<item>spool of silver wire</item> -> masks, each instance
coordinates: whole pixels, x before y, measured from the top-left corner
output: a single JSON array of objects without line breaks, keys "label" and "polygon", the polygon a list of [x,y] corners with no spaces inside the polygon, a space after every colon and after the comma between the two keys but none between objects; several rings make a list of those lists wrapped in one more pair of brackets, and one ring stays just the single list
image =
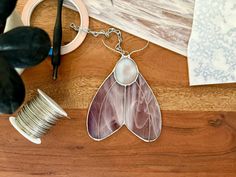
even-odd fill
[{"label": "spool of silver wire", "polygon": [[11,123],[18,132],[30,141],[36,144],[41,144],[41,136],[48,132],[51,127],[55,125],[58,120],[64,117],[67,117],[67,113],[54,101],[42,91],[38,89],[38,95],[31,100],[23,106],[21,110],[18,113],[16,117],[10,117],[9,119]]}]

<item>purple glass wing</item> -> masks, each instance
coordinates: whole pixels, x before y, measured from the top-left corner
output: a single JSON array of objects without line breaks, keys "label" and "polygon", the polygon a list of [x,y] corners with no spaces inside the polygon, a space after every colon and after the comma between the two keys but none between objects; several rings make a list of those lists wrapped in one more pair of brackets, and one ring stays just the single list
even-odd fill
[{"label": "purple glass wing", "polygon": [[125,122],[128,129],[141,139],[147,142],[150,142],[155,140],[159,137],[161,130],[162,123],[161,116],[160,108],[156,99],[156,98],[151,89],[140,73],[139,76],[136,82],[130,86],[127,87],[126,92],[126,111],[125,109],[126,118]]},{"label": "purple glass wing", "polygon": [[106,138],[112,134],[120,128],[124,123],[124,105],[125,87],[124,87],[120,85],[116,82],[113,74],[111,74],[103,84],[98,91],[92,102],[89,110],[87,124],[88,132],[91,137],[96,140],[101,140]]}]

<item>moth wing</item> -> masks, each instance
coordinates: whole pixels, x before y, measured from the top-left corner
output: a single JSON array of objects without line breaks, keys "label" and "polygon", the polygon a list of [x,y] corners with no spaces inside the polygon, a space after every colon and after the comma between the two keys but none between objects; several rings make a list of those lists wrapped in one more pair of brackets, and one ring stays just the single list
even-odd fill
[{"label": "moth wing", "polygon": [[140,73],[137,79],[137,80],[134,84],[133,84],[127,87],[126,94],[126,108],[125,112],[126,118],[125,122],[128,129],[141,139],[147,142],[150,142],[156,140],[159,136],[161,132],[161,128],[162,124],[160,108],[155,96],[146,81]]},{"label": "moth wing", "polygon": [[119,129],[124,123],[124,105],[125,87],[122,86],[117,83],[114,77],[114,76],[113,72],[104,82],[96,94],[93,100],[89,109],[87,121],[87,127],[90,137],[98,141],[106,138],[111,135]]}]

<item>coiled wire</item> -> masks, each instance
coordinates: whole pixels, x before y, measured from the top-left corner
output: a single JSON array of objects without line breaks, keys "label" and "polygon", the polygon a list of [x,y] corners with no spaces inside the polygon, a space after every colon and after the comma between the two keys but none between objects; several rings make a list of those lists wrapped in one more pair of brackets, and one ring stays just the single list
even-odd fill
[{"label": "coiled wire", "polygon": [[67,113],[56,103],[49,97],[43,92],[41,90],[37,90],[39,94],[23,106],[21,110],[18,113],[15,120],[16,125],[23,131],[28,135],[33,138],[41,138],[44,134],[48,132],[51,127],[55,125],[58,120],[64,117],[67,117]]}]

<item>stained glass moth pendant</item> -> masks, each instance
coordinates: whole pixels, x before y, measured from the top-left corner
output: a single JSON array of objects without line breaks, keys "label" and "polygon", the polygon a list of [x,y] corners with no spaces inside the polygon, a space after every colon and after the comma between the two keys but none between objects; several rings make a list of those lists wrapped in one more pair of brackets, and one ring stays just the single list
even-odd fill
[{"label": "stained glass moth pendant", "polygon": [[102,140],[110,136],[117,131],[124,125],[135,135],[141,139],[146,142],[151,142],[156,140],[160,136],[162,124],[161,114],[159,105],[153,92],[148,84],[139,71],[137,66],[134,60],[128,55],[122,55],[112,72],[103,83],[97,92],[91,104],[88,112],[87,123],[87,129],[90,137],[98,141]]}]

